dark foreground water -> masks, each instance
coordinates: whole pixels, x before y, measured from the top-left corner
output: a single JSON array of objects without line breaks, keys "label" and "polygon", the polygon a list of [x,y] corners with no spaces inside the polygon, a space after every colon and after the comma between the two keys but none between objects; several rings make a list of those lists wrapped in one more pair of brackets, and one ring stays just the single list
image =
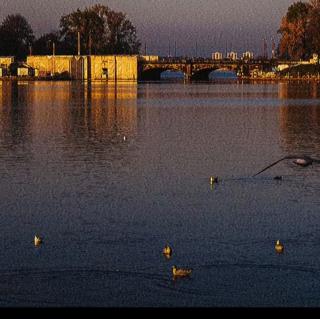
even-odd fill
[{"label": "dark foreground water", "polygon": [[[304,168],[296,166],[288,159],[254,178],[250,177],[269,163],[289,154],[304,154],[320,158],[320,86],[310,83],[244,84],[235,82],[227,84],[211,83],[204,84],[164,83],[106,85],[102,83],[87,84],[63,82],[0,82],[0,307],[60,307],[193,306],[207,307],[224,306],[320,306],[320,164]],[[173,280],[170,269],[174,265],[194,268],[191,277]],[[172,259],[166,260],[160,251],[167,242],[173,247]],[[281,255],[275,254],[274,245],[278,238],[285,244],[285,252]],[[43,245],[37,248],[32,244],[35,233],[44,237]],[[209,176],[218,176],[222,182],[210,187]],[[276,175],[284,176],[282,181],[273,180]]]}]

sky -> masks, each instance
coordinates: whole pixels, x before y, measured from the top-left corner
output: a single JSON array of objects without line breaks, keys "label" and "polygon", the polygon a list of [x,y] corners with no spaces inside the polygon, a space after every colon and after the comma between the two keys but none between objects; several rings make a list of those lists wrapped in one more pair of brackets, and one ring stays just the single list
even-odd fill
[{"label": "sky", "polygon": [[8,14],[20,13],[26,18],[32,27],[36,36],[58,29],[60,17],[77,9],[81,9],[98,3],[108,6],[113,10],[124,12],[136,28],[138,36],[142,44],[141,53],[153,54],[163,56],[171,55],[184,56],[198,56],[209,57],[215,51],[223,52],[232,50],[241,54],[247,50],[253,51],[255,55],[262,54],[264,38],[267,43],[268,51],[271,52],[272,37],[277,44],[279,37],[277,31],[280,25],[281,19],[286,13],[289,6],[298,0],[96,0],[0,0],[0,24]]}]

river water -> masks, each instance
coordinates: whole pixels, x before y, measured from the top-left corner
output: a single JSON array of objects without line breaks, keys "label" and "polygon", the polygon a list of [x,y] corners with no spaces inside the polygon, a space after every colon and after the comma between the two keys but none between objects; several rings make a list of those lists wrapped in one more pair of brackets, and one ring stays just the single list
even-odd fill
[{"label": "river water", "polygon": [[[230,82],[192,83],[174,82],[119,84],[64,82],[0,82],[0,307],[201,307],[320,306],[320,164],[302,168],[286,159],[255,178],[251,176],[280,157],[294,154],[320,157],[320,86],[315,83],[254,83]],[[171,265],[193,268],[190,278],[172,279]],[[174,251],[170,259],[163,258],[162,249],[167,242]],[[284,253],[279,255],[273,247],[278,239],[285,245]],[[35,248],[33,240],[35,233],[43,237],[43,244]],[[220,183],[210,186],[209,176],[218,176]],[[276,175],[282,175],[282,181],[274,180]]]}]

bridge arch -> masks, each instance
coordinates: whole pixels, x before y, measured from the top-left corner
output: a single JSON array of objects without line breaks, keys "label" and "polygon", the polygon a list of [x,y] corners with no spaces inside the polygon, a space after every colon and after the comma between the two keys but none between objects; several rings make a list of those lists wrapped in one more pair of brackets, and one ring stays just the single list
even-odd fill
[{"label": "bridge arch", "polygon": [[209,76],[209,80],[213,80],[222,79],[224,80],[237,79],[238,75],[236,70],[232,70],[224,68],[219,68],[209,73],[208,78]]},{"label": "bridge arch", "polygon": [[226,71],[233,72],[236,74],[237,74],[237,68],[233,66],[224,67],[218,66],[214,66],[210,67],[202,67],[196,68],[196,66],[193,70],[191,78],[193,80],[199,80],[206,81],[210,80],[209,76],[212,72],[220,70],[222,71]]},{"label": "bridge arch", "polygon": [[140,72],[140,79],[143,80],[161,80],[161,73],[165,72],[166,71],[174,71],[181,72],[185,74],[185,71],[181,64],[180,65],[170,64],[166,64],[164,65],[157,65],[144,67]]}]

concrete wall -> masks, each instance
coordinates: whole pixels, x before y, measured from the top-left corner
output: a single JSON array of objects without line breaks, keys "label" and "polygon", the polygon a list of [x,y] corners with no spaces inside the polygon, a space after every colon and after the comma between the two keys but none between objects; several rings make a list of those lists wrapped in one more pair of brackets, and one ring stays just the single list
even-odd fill
[{"label": "concrete wall", "polygon": [[7,68],[11,65],[10,64],[14,62],[14,57],[0,57],[0,66],[2,66]]},{"label": "concrete wall", "polygon": [[60,74],[64,73],[73,79],[86,79],[90,78],[93,80],[100,80],[104,79],[109,80],[117,80],[136,81],[138,77],[138,65],[137,56],[94,56],[96,55],[88,56],[61,56],[58,55],[54,56],[27,56],[27,64],[35,69],[39,70],[39,76],[47,76]]},{"label": "concrete wall", "polygon": [[90,56],[91,62],[91,79],[94,80],[108,79],[109,80],[117,80],[136,81],[138,78],[138,60],[137,56]]},{"label": "concrete wall", "polygon": [[73,79],[86,79],[86,72],[85,72],[87,64],[87,57],[83,56],[66,56],[58,55],[52,56],[27,56],[27,64],[33,68],[38,70],[38,74],[40,77],[43,76],[59,75],[64,74],[69,77]]}]

